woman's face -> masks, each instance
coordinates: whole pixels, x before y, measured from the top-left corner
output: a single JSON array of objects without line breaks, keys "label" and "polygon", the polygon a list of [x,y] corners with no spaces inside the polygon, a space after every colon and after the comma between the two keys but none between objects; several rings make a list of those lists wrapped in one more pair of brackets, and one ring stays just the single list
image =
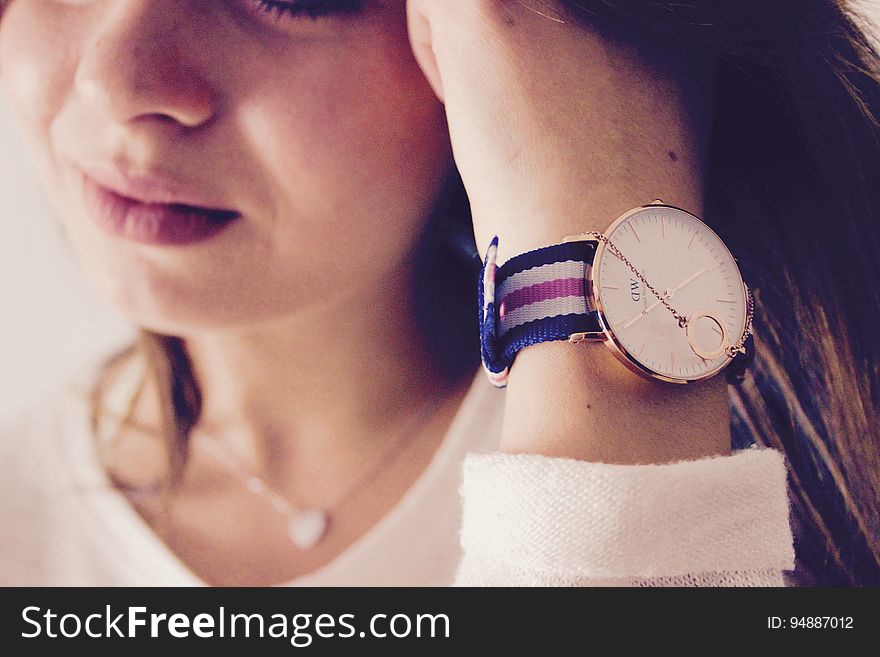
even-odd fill
[{"label": "woman's face", "polygon": [[[0,78],[68,235],[88,275],[125,312],[145,327],[182,334],[194,329],[234,327],[280,318],[332,297],[381,290],[381,280],[402,263],[421,232],[453,163],[444,113],[412,55],[407,36],[405,0],[289,0],[267,3],[257,0],[11,0],[0,23]],[[169,216],[112,223],[91,205],[83,170],[97,176],[108,173],[157,175],[201,194],[199,205],[236,211],[238,217],[226,223],[201,215],[183,243],[166,243]],[[295,6],[350,10],[311,18],[281,11]]]}]

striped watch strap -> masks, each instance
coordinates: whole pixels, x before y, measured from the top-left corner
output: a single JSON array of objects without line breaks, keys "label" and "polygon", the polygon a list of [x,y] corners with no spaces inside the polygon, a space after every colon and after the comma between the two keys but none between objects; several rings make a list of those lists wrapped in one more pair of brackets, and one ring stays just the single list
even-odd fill
[{"label": "striped watch strap", "polygon": [[596,243],[592,241],[571,241],[540,248],[513,257],[498,268],[496,264],[498,236],[489,245],[479,281],[481,349],[483,364],[490,381],[499,388],[506,385],[509,368],[519,350],[529,345],[551,340],[565,340],[574,332],[595,332],[603,330],[595,307],[588,307],[585,286],[587,268],[592,266]]}]

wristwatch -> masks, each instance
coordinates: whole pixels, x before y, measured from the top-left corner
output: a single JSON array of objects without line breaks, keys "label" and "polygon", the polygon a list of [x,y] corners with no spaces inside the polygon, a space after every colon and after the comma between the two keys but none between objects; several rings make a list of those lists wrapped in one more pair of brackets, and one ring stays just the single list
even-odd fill
[{"label": "wristwatch", "polygon": [[739,384],[755,357],[751,329],[755,301],[742,276],[737,261],[720,237],[694,214],[658,200],[623,213],[603,233],[592,231],[565,237],[562,242],[517,255],[496,266],[498,236],[490,243],[478,282],[478,294],[482,364],[489,379],[496,387],[504,387],[517,351],[530,345],[550,340],[566,340],[571,343],[604,341],[621,363],[640,376],[667,383],[687,384],[707,379],[724,371],[728,383]]}]

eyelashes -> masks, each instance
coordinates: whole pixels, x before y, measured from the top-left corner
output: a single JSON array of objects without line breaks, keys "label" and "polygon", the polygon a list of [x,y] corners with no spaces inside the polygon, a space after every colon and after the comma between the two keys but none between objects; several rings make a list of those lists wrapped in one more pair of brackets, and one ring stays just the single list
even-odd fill
[{"label": "eyelashes", "polygon": [[278,20],[289,20],[306,19],[315,20],[336,15],[349,15],[358,13],[363,7],[365,0],[253,0],[256,4],[257,9],[271,15]]}]

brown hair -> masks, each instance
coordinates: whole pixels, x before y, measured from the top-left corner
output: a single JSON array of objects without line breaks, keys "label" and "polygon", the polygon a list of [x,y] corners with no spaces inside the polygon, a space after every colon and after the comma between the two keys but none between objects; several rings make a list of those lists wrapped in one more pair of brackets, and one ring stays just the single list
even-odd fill
[{"label": "brown hair", "polygon": [[797,563],[788,583],[803,585],[880,585],[880,281],[880,57],[868,33],[869,21],[844,0],[700,0],[687,3],[659,0],[564,0],[568,15],[616,33],[672,39],[718,59],[718,84],[709,166],[706,219],[738,255],[743,274],[757,296],[754,328],[756,359],[746,380],[730,389],[733,434],[738,445],[754,442],[783,450],[788,462]]},{"label": "brown hair", "polygon": [[[757,299],[753,329],[757,358],[742,384],[729,387],[735,446],[754,442],[784,450],[789,468],[797,563],[788,583],[804,585],[880,585],[880,302],[880,58],[867,33],[866,22],[845,0],[691,0],[518,0],[541,11],[557,11],[623,38],[668,38],[718,60],[718,88],[710,154],[706,220],[732,248]],[[432,333],[437,350],[453,369],[464,371],[479,364],[475,293],[480,260],[474,245],[463,187],[453,174],[446,203],[426,232],[426,272],[441,266],[456,273],[450,287],[432,293],[446,295],[449,323]],[[199,389],[181,339],[143,332],[138,349],[148,357],[163,400],[165,434],[175,478],[184,470],[187,435],[200,416]],[[100,387],[95,397],[96,410],[101,404]],[[424,286],[440,277],[424,276]]]}]

